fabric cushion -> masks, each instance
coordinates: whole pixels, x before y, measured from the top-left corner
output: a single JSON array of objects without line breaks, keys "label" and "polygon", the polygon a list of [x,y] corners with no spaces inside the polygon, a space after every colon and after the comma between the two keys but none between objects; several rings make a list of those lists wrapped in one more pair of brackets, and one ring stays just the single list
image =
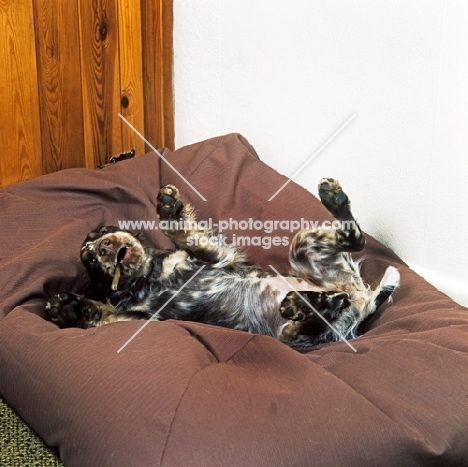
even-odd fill
[{"label": "fabric cushion", "polygon": [[[446,466],[468,465],[468,312],[410,270],[396,255],[369,237],[361,270],[368,283],[376,285],[388,265],[395,265],[401,273],[401,287],[394,293],[394,304],[382,307],[367,323],[365,335],[351,342],[357,353],[343,342],[323,346],[303,355],[268,337],[189,322],[151,322],[141,330],[141,322],[122,322],[94,329],[59,329],[44,317],[44,301],[54,293],[79,289],[83,270],[78,259],[79,247],[88,232],[100,225],[115,225],[124,220],[156,220],[155,202],[158,186],[171,183],[179,187],[185,199],[195,205],[201,219],[211,219],[214,224],[232,219],[229,236],[292,237],[293,233],[279,227],[275,231],[244,230],[240,221],[330,220],[317,198],[291,182],[271,201],[267,201],[287,179],[260,161],[254,150],[241,135],[231,134],[162,154],[171,167],[154,152],[99,170],[74,169],[48,175],[1,190],[2,247],[0,251],[0,393],[50,446],[58,451],[65,466],[109,466],[242,465],[399,466],[403,465]],[[287,271],[288,245],[267,248],[259,244],[245,248],[252,262]],[[164,248],[172,247],[158,229],[145,230],[146,241]],[[312,174],[317,180],[331,174]],[[204,202],[186,181],[204,196]]]}]

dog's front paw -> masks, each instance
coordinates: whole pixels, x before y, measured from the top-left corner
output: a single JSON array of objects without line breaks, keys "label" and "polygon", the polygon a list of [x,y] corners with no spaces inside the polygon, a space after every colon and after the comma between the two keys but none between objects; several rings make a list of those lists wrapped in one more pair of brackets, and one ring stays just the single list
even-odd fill
[{"label": "dog's front paw", "polygon": [[61,328],[78,327],[85,328],[83,312],[83,297],[79,295],[71,293],[59,293],[47,301],[45,309],[51,320]]},{"label": "dog's front paw", "polygon": [[82,328],[95,327],[101,318],[101,311],[98,302],[91,301],[80,295],[71,293],[60,293],[51,298],[46,304],[46,311],[51,320],[61,328],[77,327]]},{"label": "dog's front paw", "polygon": [[181,216],[181,212],[183,208],[183,204],[180,198],[179,190],[175,186],[171,185],[166,185],[160,189],[157,198],[158,203],[157,207],[157,211],[158,215],[161,219],[179,219]]},{"label": "dog's front paw", "polygon": [[83,309],[83,316],[86,328],[94,327],[98,326],[102,316],[102,312],[100,304],[92,301],[87,301]]}]

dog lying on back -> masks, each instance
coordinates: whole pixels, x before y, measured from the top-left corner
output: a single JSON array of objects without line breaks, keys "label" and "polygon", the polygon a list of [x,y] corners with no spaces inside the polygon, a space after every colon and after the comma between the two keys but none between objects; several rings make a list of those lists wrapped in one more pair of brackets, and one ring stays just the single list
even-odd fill
[{"label": "dog lying on back", "polygon": [[[339,222],[340,228],[299,231],[293,239],[290,251],[291,274],[284,276],[250,265],[242,252],[232,245],[217,240],[215,232],[198,228],[192,207],[182,202],[178,189],[170,185],[161,188],[158,195],[158,216],[162,220],[179,222],[165,222],[168,227],[163,233],[176,245],[176,251],[161,251],[145,246],[137,235],[112,227],[103,227],[88,234],[81,248],[81,259],[89,275],[91,290],[86,296],[72,293],[59,293],[47,302],[46,309],[52,321],[60,327],[95,327],[119,321],[142,319],[166,320],[170,319],[189,320],[272,336],[297,350],[305,350],[318,344],[356,337],[359,325],[388,298],[399,283],[399,272],[393,267],[388,267],[378,287],[374,290],[364,283],[360,275],[358,266],[352,259],[350,253],[362,250],[365,245],[365,238],[351,212],[349,199],[335,179],[322,179],[319,185],[319,193],[322,203]],[[170,227],[185,225],[184,229]]]}]

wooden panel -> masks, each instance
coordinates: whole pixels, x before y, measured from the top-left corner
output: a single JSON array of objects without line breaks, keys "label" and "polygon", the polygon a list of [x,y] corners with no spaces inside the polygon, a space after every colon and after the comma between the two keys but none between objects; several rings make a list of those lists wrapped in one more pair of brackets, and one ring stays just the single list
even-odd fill
[{"label": "wooden panel", "polygon": [[120,109],[120,91],[118,49],[119,34],[118,29],[117,0],[79,0],[80,36],[82,78],[83,86],[83,108],[85,139],[86,167],[92,168],[105,163],[113,156],[122,152],[121,120],[118,116]]},{"label": "wooden panel", "polygon": [[7,185],[16,181],[23,180],[42,174],[42,155],[40,131],[34,31],[33,12],[30,0],[0,0],[0,60],[2,64],[2,71],[0,75],[0,90],[2,102],[2,110],[0,114],[0,185]]},{"label": "wooden panel", "polygon": [[174,150],[174,111],[172,78],[173,70],[172,62],[173,58],[173,13],[172,0],[141,0],[141,7],[142,12],[143,56],[145,58],[144,71],[145,119],[145,135],[148,141],[155,147],[167,147]]},{"label": "wooden panel", "polygon": [[79,26],[78,19],[78,4],[76,0],[60,0],[52,2],[48,0],[34,0],[38,64],[39,94],[40,101],[43,157],[43,172],[48,173],[71,167],[83,167],[85,163],[85,155],[83,125],[82,94],[80,71]]},{"label": "wooden panel", "polygon": [[0,57],[3,66],[0,78],[0,90],[3,104],[0,116],[0,185],[5,185],[65,168],[81,166],[93,168],[108,161],[113,156],[134,147],[139,154],[147,150],[142,140],[118,117],[119,112],[156,147],[174,147],[174,123],[172,77],[172,0],[0,0]]},{"label": "wooden panel", "polygon": [[[144,109],[143,86],[143,65],[142,46],[141,19],[140,0],[119,0],[118,6],[119,28],[119,55],[121,102],[121,113],[140,133],[144,133]],[[143,141],[126,123],[122,121],[122,146],[125,151],[134,148],[137,154],[145,153],[145,145]]]}]

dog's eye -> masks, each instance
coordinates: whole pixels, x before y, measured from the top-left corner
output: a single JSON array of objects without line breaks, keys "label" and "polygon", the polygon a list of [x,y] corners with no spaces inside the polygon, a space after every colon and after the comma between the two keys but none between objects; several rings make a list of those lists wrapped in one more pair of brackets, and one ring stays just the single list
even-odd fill
[{"label": "dog's eye", "polygon": [[84,259],[83,257],[83,261],[89,264],[95,264],[97,262],[97,258],[92,254],[88,254]]},{"label": "dog's eye", "polygon": [[105,227],[101,227],[99,231],[99,233],[103,235],[107,233],[108,233],[108,229]]}]

